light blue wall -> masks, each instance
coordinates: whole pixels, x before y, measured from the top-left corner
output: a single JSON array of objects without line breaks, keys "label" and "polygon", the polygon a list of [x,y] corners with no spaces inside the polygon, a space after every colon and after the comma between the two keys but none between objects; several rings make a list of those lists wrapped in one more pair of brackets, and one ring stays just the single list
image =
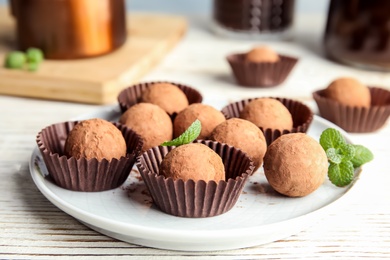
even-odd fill
[{"label": "light blue wall", "polygon": [[[212,0],[131,0],[127,1],[127,5],[130,10],[162,11],[172,13],[209,13],[212,8]],[[327,9],[328,4],[330,0],[296,0],[296,10],[299,12],[322,12]]]},{"label": "light blue wall", "polygon": [[[211,12],[212,4],[212,0],[126,0],[128,10],[141,11],[162,12],[180,14],[208,14]],[[296,12],[312,13],[325,12],[328,6],[329,0],[296,0]],[[1,5],[7,4],[7,0],[0,0]]]}]

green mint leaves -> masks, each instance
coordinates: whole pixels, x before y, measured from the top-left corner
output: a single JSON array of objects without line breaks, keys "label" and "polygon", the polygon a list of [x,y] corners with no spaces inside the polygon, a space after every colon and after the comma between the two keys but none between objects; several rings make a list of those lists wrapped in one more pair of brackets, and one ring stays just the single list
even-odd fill
[{"label": "green mint leaves", "polygon": [[201,123],[198,119],[194,121],[185,132],[178,137],[170,141],[167,141],[161,144],[161,146],[179,146],[184,144],[188,144],[194,141],[199,135],[201,131]]},{"label": "green mint leaves", "polygon": [[35,71],[39,68],[39,64],[43,61],[44,57],[43,53],[40,49],[34,48],[28,48],[26,52],[26,53],[19,51],[12,51],[7,54],[5,58],[4,65],[4,67],[11,69],[26,69],[29,71]]},{"label": "green mint leaves", "polygon": [[374,157],[371,151],[365,147],[361,145],[355,145],[346,143],[344,138],[341,133],[337,130],[332,128],[328,128],[321,133],[320,140],[320,144],[325,151],[329,161],[328,176],[329,180],[335,185],[339,187],[343,187],[351,183],[354,176],[354,172],[355,168],[359,167],[365,163],[372,161]]}]

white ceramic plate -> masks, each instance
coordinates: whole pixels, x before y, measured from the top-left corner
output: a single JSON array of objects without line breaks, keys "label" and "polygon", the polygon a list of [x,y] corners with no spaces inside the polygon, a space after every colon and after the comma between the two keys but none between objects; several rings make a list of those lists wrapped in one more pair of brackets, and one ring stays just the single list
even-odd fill
[{"label": "white ceramic plate", "polygon": [[[164,249],[195,251],[222,250],[242,248],[263,244],[288,237],[319,221],[329,210],[333,209],[343,201],[357,181],[345,188],[334,187],[328,180],[315,192],[303,198],[290,198],[279,195],[268,185],[262,170],[251,176],[234,208],[225,214],[211,218],[195,219],[175,217],[161,212],[154,206],[145,186],[135,167],[127,181],[120,187],[110,191],[90,193],[70,191],[59,187],[44,177],[48,173],[37,148],[32,153],[30,164],[30,169],[33,180],[43,195],[59,208],[91,228],[101,233],[130,243]],[[333,124],[319,117],[315,116],[308,134],[317,140],[324,129],[332,127],[341,131],[348,141],[351,141],[345,132]],[[95,113],[77,119],[83,119],[97,117],[113,120],[118,119],[119,109],[113,106],[103,108]],[[358,170],[356,175],[361,174]]]}]

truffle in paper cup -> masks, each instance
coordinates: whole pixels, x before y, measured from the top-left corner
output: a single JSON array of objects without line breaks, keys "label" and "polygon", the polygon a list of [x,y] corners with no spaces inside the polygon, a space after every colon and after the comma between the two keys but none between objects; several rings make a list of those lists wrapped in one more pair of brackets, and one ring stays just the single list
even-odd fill
[{"label": "truffle in paper cup", "polygon": [[370,107],[356,107],[346,106],[324,96],[324,89],[313,92],[313,97],[318,107],[320,115],[324,118],[334,123],[344,129],[345,131],[353,133],[364,133],[373,132],[381,128],[386,122],[390,114],[390,91],[376,87],[369,87],[371,98],[371,103]]},{"label": "truffle in paper cup", "polygon": [[199,218],[216,216],[224,213],[230,210],[236,203],[243,189],[248,177],[252,172],[254,168],[253,163],[245,153],[240,150],[228,145],[216,142],[210,141],[199,140],[198,143],[203,143],[215,151],[221,157],[224,164],[226,175],[225,181],[222,180],[217,183],[213,181],[206,182],[201,180],[196,182],[192,180],[184,181],[180,179],[174,180],[159,174],[159,167],[165,155],[176,147],[154,147],[145,152],[137,158],[136,164],[156,206],[162,211],[168,214],[181,217]]},{"label": "truffle in paper cup", "polygon": [[[294,100],[285,98],[275,97],[270,97],[280,101],[287,109],[288,109],[292,116],[293,122],[293,128],[281,130],[277,129],[264,129],[260,127],[264,134],[268,146],[275,140],[282,135],[292,133],[306,133],[309,127],[313,120],[313,113],[309,107],[301,102]],[[227,119],[232,118],[239,118],[241,110],[251,101],[258,98],[250,98],[235,102],[234,102],[222,108],[221,112],[224,114]]]},{"label": "truffle in paper cup", "polygon": [[251,62],[245,61],[245,54],[241,53],[242,54],[232,54],[227,56],[227,60],[230,65],[235,78],[238,83],[239,84],[246,87],[271,87],[276,86],[283,83],[299,59],[292,57],[283,55],[279,55],[280,60],[276,62]]},{"label": "truffle in paper cup", "polygon": [[130,107],[140,102],[140,99],[144,90],[145,90],[152,85],[158,83],[167,83],[172,84],[178,87],[183,91],[188,100],[188,104],[197,103],[202,103],[203,98],[199,91],[189,86],[181,84],[171,82],[163,81],[155,81],[153,82],[147,82],[136,84],[122,90],[119,94],[117,98],[120,108],[123,113]]},{"label": "truffle in paper cup", "polygon": [[123,125],[114,122],[114,124],[122,133],[126,142],[127,148],[127,152],[126,156],[119,159],[115,158],[109,161],[105,159],[99,161],[95,158],[88,160],[84,158],[77,159],[73,157],[68,158],[64,153],[64,148],[65,142],[69,133],[79,121],[68,121],[51,125],[41,130],[37,136],[36,141],[50,176],[53,181],[59,186],[66,189],[77,191],[94,192],[112,189],[119,187],[127,178],[135,162],[137,156],[141,153],[141,149],[143,144],[142,139],[135,132]]}]

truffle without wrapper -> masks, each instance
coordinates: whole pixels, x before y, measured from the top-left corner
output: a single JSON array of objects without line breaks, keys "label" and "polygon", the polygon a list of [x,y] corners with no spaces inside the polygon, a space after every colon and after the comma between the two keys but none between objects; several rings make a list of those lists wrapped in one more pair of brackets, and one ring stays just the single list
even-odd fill
[{"label": "truffle without wrapper", "polygon": [[292,197],[300,197],[305,196],[313,192],[324,182],[328,169],[328,160],[325,152],[319,143],[311,137],[303,133],[292,133],[283,135],[274,141],[268,148],[264,158],[264,173],[269,183],[275,190],[281,194]]}]

